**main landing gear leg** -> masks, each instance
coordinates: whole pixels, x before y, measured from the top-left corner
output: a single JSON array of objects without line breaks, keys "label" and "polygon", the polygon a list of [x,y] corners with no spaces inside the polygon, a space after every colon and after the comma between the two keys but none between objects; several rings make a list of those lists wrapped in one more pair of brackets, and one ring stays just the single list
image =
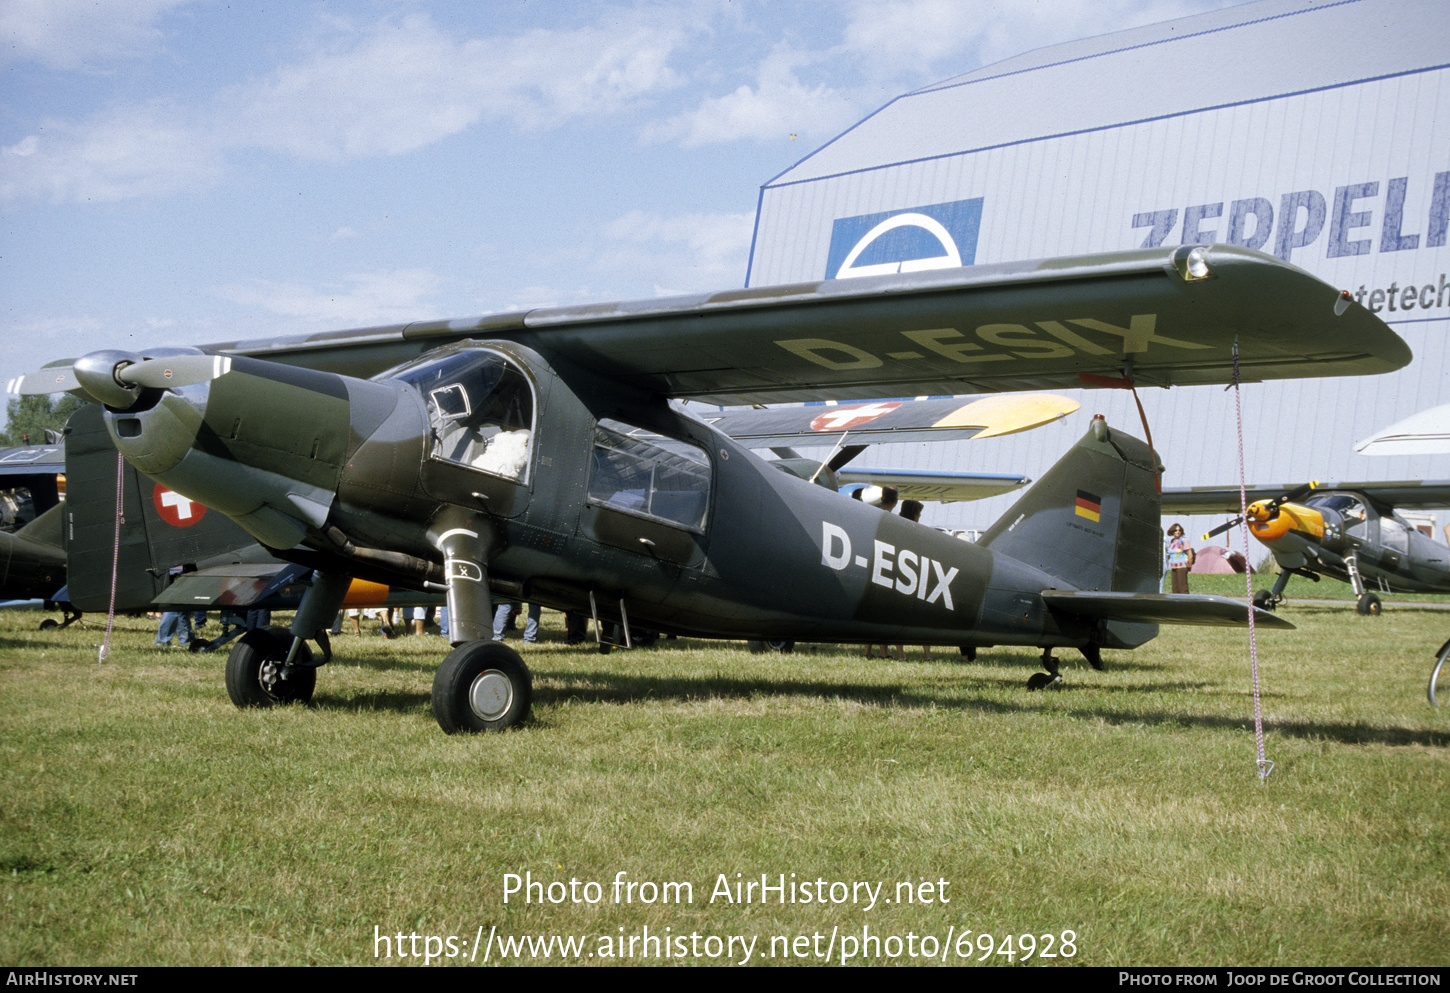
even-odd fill
[{"label": "main landing gear leg", "polygon": [[350,582],[347,574],[315,572],[312,584],[305,593],[290,630],[277,626],[249,631],[230,650],[225,669],[225,679],[229,697],[237,707],[271,707],[277,703],[309,702],[315,687],[317,665],[326,663],[328,656],[316,664],[305,641],[328,627],[339,610]]},{"label": "main landing gear leg", "polygon": [[1040,663],[1046,672],[1033,674],[1027,681],[1027,687],[1029,691],[1042,689],[1061,683],[1061,677],[1059,671],[1060,664],[1053,655],[1052,648],[1044,648]]},{"label": "main landing gear leg", "polygon": [[444,531],[434,540],[444,555],[451,640],[455,647],[438,668],[433,685],[432,706],[437,723],[447,734],[505,730],[527,719],[531,707],[532,681],[528,668],[514,649],[492,639],[493,612],[485,568],[488,539],[480,534],[479,522],[470,520]]},{"label": "main landing gear leg", "polygon": [[1283,569],[1277,578],[1271,591],[1259,590],[1253,595],[1253,606],[1270,611],[1274,611],[1283,599],[1282,594],[1294,572],[1290,569]]}]

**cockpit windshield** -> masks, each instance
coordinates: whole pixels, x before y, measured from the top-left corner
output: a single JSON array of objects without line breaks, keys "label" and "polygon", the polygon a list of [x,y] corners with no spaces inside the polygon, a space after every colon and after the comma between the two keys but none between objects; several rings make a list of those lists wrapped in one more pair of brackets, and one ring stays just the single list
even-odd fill
[{"label": "cockpit windshield", "polygon": [[427,403],[431,432],[430,457],[520,482],[526,481],[534,433],[534,401],[532,388],[523,372],[500,354],[474,349],[426,359],[399,368],[389,377],[406,382],[420,391]]},{"label": "cockpit windshield", "polygon": [[1346,518],[1355,518],[1364,519],[1366,515],[1364,504],[1359,498],[1351,494],[1341,493],[1330,493],[1312,497],[1306,501],[1306,506],[1322,510],[1334,510]]}]

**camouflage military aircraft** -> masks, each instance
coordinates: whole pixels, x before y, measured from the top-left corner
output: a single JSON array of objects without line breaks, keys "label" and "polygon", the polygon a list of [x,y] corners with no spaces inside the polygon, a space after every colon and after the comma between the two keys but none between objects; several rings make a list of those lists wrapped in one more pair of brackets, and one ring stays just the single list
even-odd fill
[{"label": "camouflage military aircraft", "polygon": [[277,555],[318,570],[289,631],[253,632],[232,650],[225,675],[230,696],[241,707],[310,699],[317,675],[306,640],[333,617],[352,576],[447,593],[454,650],[441,662],[431,694],[436,720],[447,733],[507,728],[528,716],[533,682],[519,654],[490,638],[491,591],[616,622],[696,636],[1040,646],[1050,667],[1055,648],[1076,648],[1098,665],[1102,648],[1131,648],[1156,635],[1158,623],[1245,623],[1249,607],[1221,598],[1156,594],[1161,570],[1157,458],[1146,445],[1100,420],[977,544],[962,542],[771,467],[728,436],[670,406],[676,398],[730,404],[1075,387],[1083,375],[1168,385],[1391,371],[1409,362],[1409,348],[1366,308],[1296,268],[1248,249],[1200,246],[790,285],[627,304],[557,308],[186,350],[96,353],[22,378],[16,392],[80,391],[102,403],[115,445],[138,470],[233,519]]},{"label": "camouflage military aircraft", "polygon": [[[1352,585],[1359,614],[1379,616],[1383,606],[1378,592],[1450,593],[1450,548],[1419,532],[1396,513],[1396,509],[1450,507],[1450,481],[1310,483],[1294,487],[1263,485],[1246,489],[1248,531],[1272,553],[1281,570],[1272,588],[1256,591],[1253,604],[1273,611],[1281,602],[1289,580],[1296,575],[1318,582],[1323,575]],[[1196,487],[1164,491],[1163,506],[1182,513],[1232,512],[1241,508],[1239,489],[1232,487]],[[1240,515],[1204,535],[1204,540],[1238,526],[1246,519]]]}]

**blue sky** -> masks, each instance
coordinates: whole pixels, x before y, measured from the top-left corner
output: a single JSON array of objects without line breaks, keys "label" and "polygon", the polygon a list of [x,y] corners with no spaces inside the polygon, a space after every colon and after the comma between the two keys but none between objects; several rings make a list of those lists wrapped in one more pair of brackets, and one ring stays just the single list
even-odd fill
[{"label": "blue sky", "polygon": [[241,3],[222,0],[0,0],[0,383],[47,361],[96,349],[188,344],[741,286],[760,185],[900,93],[1031,49],[1230,5],[1231,0],[885,0],[585,3],[544,0]]}]

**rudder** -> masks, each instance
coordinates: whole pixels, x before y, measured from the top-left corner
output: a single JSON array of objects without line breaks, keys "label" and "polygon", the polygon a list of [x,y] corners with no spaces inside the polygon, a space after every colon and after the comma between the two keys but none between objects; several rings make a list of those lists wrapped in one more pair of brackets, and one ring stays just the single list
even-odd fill
[{"label": "rudder", "polygon": [[1158,592],[1162,580],[1160,501],[1155,474],[1157,457],[1145,442],[1112,428],[1100,415],[1094,418],[1087,433],[985,533],[981,545],[1057,577],[1081,590],[1132,592]]}]

